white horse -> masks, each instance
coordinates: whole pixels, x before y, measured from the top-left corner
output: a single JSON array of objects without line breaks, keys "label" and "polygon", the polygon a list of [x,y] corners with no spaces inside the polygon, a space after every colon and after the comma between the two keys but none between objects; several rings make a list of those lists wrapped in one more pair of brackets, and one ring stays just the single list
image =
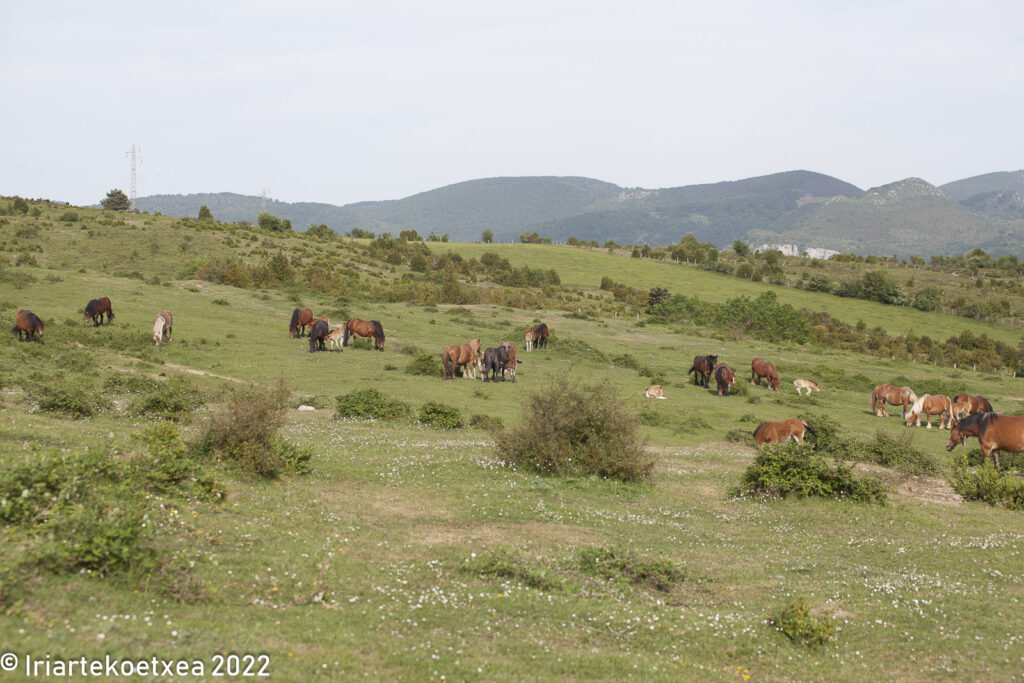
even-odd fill
[{"label": "white horse", "polygon": [[644,394],[645,398],[666,399],[663,389],[662,385],[652,385],[645,390]]},{"label": "white horse", "polygon": [[154,322],[153,329],[153,339],[156,346],[161,344],[162,339],[166,338],[168,341],[172,341],[172,316],[169,311],[164,310],[159,313]]},{"label": "white horse", "polygon": [[533,347],[533,333],[532,329],[525,332],[525,341],[526,351],[528,352],[532,351]]}]

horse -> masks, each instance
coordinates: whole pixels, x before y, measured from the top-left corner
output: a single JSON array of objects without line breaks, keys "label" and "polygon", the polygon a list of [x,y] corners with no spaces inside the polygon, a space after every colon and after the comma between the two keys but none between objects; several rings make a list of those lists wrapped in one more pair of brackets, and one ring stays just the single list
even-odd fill
[{"label": "horse", "polygon": [[898,387],[889,384],[877,385],[871,394],[871,410],[878,417],[889,417],[885,407],[885,403],[902,406],[901,418],[905,419],[910,406],[918,400],[917,396],[908,386]]},{"label": "horse", "polygon": [[716,382],[718,396],[729,396],[729,387],[735,382],[736,376],[734,371],[726,364],[717,364],[714,369],[714,375]]},{"label": "horse", "polygon": [[348,347],[350,336],[355,335],[374,338],[375,350],[384,351],[385,334],[379,321],[374,320],[370,321],[358,319],[349,319],[344,326],[344,334],[343,345]]},{"label": "horse", "polygon": [[498,347],[486,349],[483,355],[483,381],[497,381],[499,369],[502,372],[502,381],[504,381],[504,369],[509,360],[508,351],[507,347],[503,345]]},{"label": "horse", "polygon": [[534,347],[535,349],[545,348],[547,344],[549,336],[549,331],[547,325],[544,323],[540,323],[532,329],[532,335]]},{"label": "horse", "polygon": [[934,414],[940,414],[940,429],[951,428],[955,422],[952,403],[948,396],[924,394],[915,401],[907,414],[906,423],[908,427],[915,423],[920,428],[922,412],[924,415],[927,428],[931,429],[930,417]]},{"label": "horse", "polygon": [[533,330],[531,329],[526,331],[525,336],[525,347],[527,352],[531,352],[533,348]]},{"label": "horse", "polygon": [[324,320],[317,320],[311,327],[308,335],[309,343],[309,351],[312,353],[318,351],[326,351],[325,339],[330,331],[328,323]]},{"label": "horse", "polygon": [[[476,379],[475,371],[479,369],[483,373],[480,339],[474,339],[462,345],[451,345],[444,348],[442,355],[443,379],[454,378],[457,370],[462,368],[464,378]],[[469,369],[468,376],[466,370],[467,365]]]},{"label": "horse", "polygon": [[666,399],[663,389],[662,385],[653,385],[645,389],[644,396],[645,398]]},{"label": "horse", "polygon": [[110,299],[106,297],[101,297],[103,298],[90,300],[85,308],[84,317],[85,320],[92,319],[94,327],[103,324],[103,315],[106,314],[108,324],[115,318]]},{"label": "horse", "polygon": [[344,330],[344,326],[340,326],[332,329],[327,335],[326,339],[329,343],[332,351],[335,350],[342,352]]},{"label": "horse", "polygon": [[775,367],[772,363],[764,360],[763,358],[758,357],[753,359],[751,364],[752,376],[751,383],[760,386],[760,380],[765,377],[768,381],[768,388],[774,391],[779,391],[780,379]]},{"label": "horse", "polygon": [[687,374],[694,374],[694,384],[700,386],[707,387],[717,362],[718,355],[704,355],[702,356],[696,356],[693,361],[693,364]]},{"label": "horse", "polygon": [[289,328],[290,338],[301,337],[306,333],[306,329],[311,323],[313,319],[312,311],[308,308],[295,308],[292,315]]},{"label": "horse", "polygon": [[796,378],[793,383],[797,391],[798,395],[802,395],[802,389],[807,389],[807,395],[809,396],[812,391],[821,392],[818,384],[810,380],[800,378]]},{"label": "horse", "polygon": [[153,329],[153,339],[156,346],[160,346],[162,340],[166,338],[169,342],[172,338],[172,329],[173,319],[171,314],[168,310],[164,310],[159,313],[154,322]]},{"label": "horse", "polygon": [[960,393],[953,400],[955,404],[961,404],[956,408],[958,411],[957,417],[977,413],[990,412],[994,412],[990,403],[983,396],[971,396],[965,393]]},{"label": "horse", "polygon": [[761,423],[753,433],[755,444],[759,446],[765,443],[774,444],[782,443],[791,440],[802,444],[804,439],[805,431],[817,436],[816,432],[810,424],[795,418],[790,418],[785,420]]},{"label": "horse", "polygon": [[517,367],[520,362],[516,357],[516,347],[514,343],[510,342],[503,342],[502,346],[506,348],[508,360],[502,367],[502,377],[504,381],[505,370],[507,369],[510,372],[512,384],[516,382],[516,373]]},{"label": "horse", "polygon": [[22,340],[22,333],[25,333],[24,341],[34,339],[37,332],[39,337],[37,341],[42,342],[44,330],[44,325],[42,320],[32,312],[25,309],[17,311],[16,318],[16,325],[11,329],[12,333],[17,333],[20,341]]},{"label": "horse", "polygon": [[952,451],[955,446],[961,444],[966,436],[977,436],[984,458],[992,455],[997,468],[999,465],[999,451],[1019,452],[1024,451],[1024,416],[1009,416],[993,412],[970,414],[953,426],[949,441],[946,447],[947,451]]}]

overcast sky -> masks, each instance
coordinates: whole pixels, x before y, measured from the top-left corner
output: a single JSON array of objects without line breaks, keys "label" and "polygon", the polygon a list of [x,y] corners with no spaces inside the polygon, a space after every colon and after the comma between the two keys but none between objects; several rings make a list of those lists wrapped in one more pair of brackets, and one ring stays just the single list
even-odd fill
[{"label": "overcast sky", "polygon": [[865,189],[914,175],[937,185],[976,174],[1024,168],[1024,4],[1018,1],[682,1],[413,1],[66,2],[0,0],[0,195],[44,197],[80,204],[96,203],[114,186],[129,191],[129,148],[139,144],[138,195],[227,191],[333,204],[403,197],[460,181],[492,176],[577,175],[647,189],[730,180],[801,168],[832,175]]}]

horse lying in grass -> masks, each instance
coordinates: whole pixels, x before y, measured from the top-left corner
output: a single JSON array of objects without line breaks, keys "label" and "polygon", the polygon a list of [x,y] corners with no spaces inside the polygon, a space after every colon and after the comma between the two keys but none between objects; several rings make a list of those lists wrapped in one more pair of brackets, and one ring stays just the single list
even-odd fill
[{"label": "horse lying in grass", "polygon": [[901,418],[905,419],[909,409],[918,399],[917,395],[907,386],[899,387],[889,384],[877,385],[871,394],[871,410],[878,417],[889,417],[885,407],[886,403],[894,406],[898,405],[902,406]]},{"label": "horse lying in grass", "polygon": [[718,355],[703,355],[694,357],[693,363],[687,374],[694,374],[694,384],[705,387],[709,386],[709,381],[717,364]]},{"label": "horse lying in grass", "polygon": [[801,390],[806,389],[808,397],[812,391],[821,392],[818,384],[810,380],[800,378],[796,378],[793,383],[798,395],[803,395]]},{"label": "horse lying in grass", "polygon": [[653,385],[644,390],[646,391],[644,393],[645,398],[666,399],[662,385]]},{"label": "horse lying in grass", "polygon": [[999,451],[1018,452],[1024,451],[1024,416],[1009,416],[991,412],[970,414],[953,426],[946,450],[951,451],[958,445],[964,442],[966,436],[977,436],[984,458],[988,458],[991,454],[998,469],[999,463]]},{"label": "horse lying in grass", "polygon": [[[483,371],[480,339],[474,339],[463,345],[451,345],[444,348],[442,356],[443,379],[455,379],[457,370],[462,369],[463,378],[476,379],[476,370]],[[468,374],[466,369],[468,366]]]},{"label": "horse lying in grass", "polygon": [[775,391],[779,391],[780,381],[779,374],[773,364],[759,357],[753,359],[751,366],[752,375],[751,384],[759,386],[762,378],[767,379],[769,389]]},{"label": "horse lying in grass", "polygon": [[785,420],[761,423],[753,433],[755,444],[759,446],[765,443],[774,444],[786,442],[791,440],[803,444],[805,432],[809,432],[816,437],[816,432],[810,424],[795,418],[790,418]]},{"label": "horse lying in grass", "polygon": [[952,428],[955,421],[952,403],[948,396],[923,394],[911,407],[907,415],[906,423],[908,427],[914,424],[920,428],[922,414],[924,415],[927,428],[931,429],[930,417],[935,414],[940,415],[940,429]]}]

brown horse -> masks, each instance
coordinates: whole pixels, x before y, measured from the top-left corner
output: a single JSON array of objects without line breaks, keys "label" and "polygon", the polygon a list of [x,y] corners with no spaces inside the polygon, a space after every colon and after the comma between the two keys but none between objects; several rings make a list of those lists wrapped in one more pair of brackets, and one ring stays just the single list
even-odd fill
[{"label": "brown horse", "polygon": [[792,440],[798,443],[803,443],[805,431],[809,432],[816,437],[816,432],[810,424],[795,418],[790,418],[785,420],[772,422],[762,422],[753,433],[756,446],[764,443],[777,444]]},{"label": "brown horse", "polygon": [[716,382],[718,396],[729,396],[729,387],[735,382],[736,376],[734,371],[727,364],[718,364],[714,369],[714,375]]},{"label": "brown horse", "polygon": [[290,338],[301,337],[305,334],[307,326],[311,325],[313,318],[312,311],[308,308],[295,308],[292,315],[289,328]]},{"label": "brown horse", "polygon": [[1024,451],[1024,416],[1009,416],[991,412],[970,414],[953,427],[947,447],[947,451],[951,451],[968,436],[977,436],[984,458],[992,455],[997,468],[999,464],[999,451],[1020,452]]},{"label": "brown horse", "polygon": [[103,315],[106,314],[108,324],[114,319],[114,315],[110,299],[106,297],[101,297],[103,298],[90,300],[85,308],[84,317],[85,320],[92,319],[94,327],[103,324]]},{"label": "brown horse", "polygon": [[33,313],[25,309],[17,311],[16,318],[16,324],[11,331],[18,334],[19,340],[22,340],[22,333],[25,333],[24,341],[35,339],[35,335],[38,333],[38,341],[42,342],[44,327],[43,321]]},{"label": "brown horse", "polygon": [[696,356],[693,361],[693,364],[687,374],[694,374],[694,384],[705,387],[709,386],[709,381],[717,364],[718,355],[705,355],[701,356]]},{"label": "brown horse", "polygon": [[504,380],[505,369],[509,370],[512,383],[516,383],[516,373],[517,367],[520,362],[516,357],[516,345],[512,342],[505,342],[501,345],[506,349],[508,358],[507,362],[502,368],[502,379]]},{"label": "brown horse", "polygon": [[889,384],[877,385],[871,394],[871,410],[877,417],[889,417],[885,407],[886,403],[894,406],[898,405],[902,406],[901,418],[905,418],[910,406],[919,398],[908,386],[898,387]]},{"label": "brown horse", "polygon": [[806,389],[808,397],[812,391],[820,392],[820,387],[813,381],[801,378],[798,378],[794,380],[793,384],[799,395],[803,395],[801,390]]},{"label": "brown horse", "polygon": [[540,323],[532,329],[532,333],[533,347],[537,349],[545,348],[547,344],[549,336],[549,331],[548,326],[544,323]]},{"label": "brown horse", "polygon": [[[480,339],[474,339],[460,346],[456,345],[447,346],[442,353],[443,379],[455,378],[457,369],[462,368],[463,378],[476,379],[476,370],[483,371]],[[467,366],[470,373],[465,372]]]},{"label": "brown horse", "polygon": [[953,400],[955,404],[960,404],[955,407],[957,414],[957,418],[965,415],[988,412],[993,412],[993,409],[988,400],[981,396],[972,396],[965,393],[957,395]]},{"label": "brown horse", "polygon": [[751,366],[752,376],[751,383],[760,386],[760,382],[762,378],[767,379],[769,388],[774,391],[778,391],[780,383],[779,375],[774,365],[770,362],[764,360],[763,358],[758,357],[753,359]]},{"label": "brown horse", "polygon": [[156,346],[159,346],[165,337],[169,342],[172,337],[172,329],[173,321],[172,314],[166,310],[162,310],[155,319],[153,329],[153,339]]},{"label": "brown horse", "polygon": [[358,319],[351,319],[346,322],[344,329],[344,334],[343,345],[348,347],[350,336],[355,335],[363,337],[373,337],[375,346],[375,350],[384,351],[385,334],[379,321],[374,320],[370,321]]},{"label": "brown horse", "polygon": [[948,396],[924,394],[911,406],[907,414],[906,423],[908,427],[915,423],[919,428],[921,424],[921,415],[924,414],[927,428],[931,429],[930,417],[934,414],[940,414],[940,429],[951,428],[955,422],[952,403]]}]

